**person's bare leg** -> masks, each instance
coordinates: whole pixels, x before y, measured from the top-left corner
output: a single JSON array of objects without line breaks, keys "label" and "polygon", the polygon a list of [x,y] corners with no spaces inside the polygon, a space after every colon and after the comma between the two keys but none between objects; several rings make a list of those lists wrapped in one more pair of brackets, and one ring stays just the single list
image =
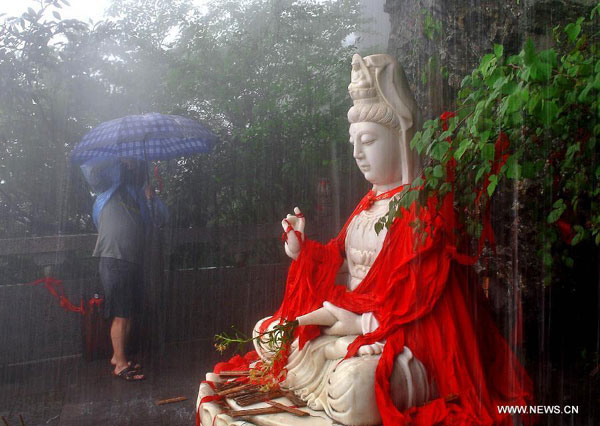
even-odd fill
[{"label": "person's bare leg", "polygon": [[[127,345],[129,342],[129,337],[131,334],[132,325],[132,321],[129,319],[127,320],[130,320],[126,322],[125,335],[125,347],[127,350]],[[138,370],[142,369],[140,364],[136,362],[132,363],[132,360],[128,359],[127,362],[129,366],[134,368],[134,369]],[[113,352],[113,355],[110,361],[110,363],[114,366],[118,365],[117,364],[116,358]],[[112,325],[111,327],[111,341],[112,339]],[[125,353],[126,358],[127,357],[127,353]],[[114,343],[113,346],[114,348]]]},{"label": "person's bare leg", "polygon": [[[113,348],[113,356],[111,361],[115,367],[114,371],[116,375],[128,367],[128,361],[126,355],[126,347],[131,325],[131,318],[114,317],[111,327],[111,340]],[[143,378],[143,375],[139,374],[134,376],[135,379]]]}]

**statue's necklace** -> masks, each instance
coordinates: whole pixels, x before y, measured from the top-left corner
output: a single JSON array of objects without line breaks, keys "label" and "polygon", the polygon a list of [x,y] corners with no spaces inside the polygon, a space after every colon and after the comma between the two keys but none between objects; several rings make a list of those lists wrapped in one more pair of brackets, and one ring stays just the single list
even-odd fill
[{"label": "statue's necklace", "polygon": [[369,192],[361,204],[365,204],[360,206],[360,211],[367,210],[376,202],[381,200],[388,199],[403,190],[406,185],[402,185],[393,189],[375,196],[375,191],[371,190]]}]

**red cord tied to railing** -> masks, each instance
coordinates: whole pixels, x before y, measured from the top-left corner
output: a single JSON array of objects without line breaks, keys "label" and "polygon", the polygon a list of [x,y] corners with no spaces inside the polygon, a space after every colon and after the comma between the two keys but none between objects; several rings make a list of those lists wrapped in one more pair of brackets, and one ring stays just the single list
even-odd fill
[{"label": "red cord tied to railing", "polygon": [[[26,285],[37,285],[44,284],[44,286],[52,296],[56,297],[59,301],[59,305],[66,311],[74,312],[83,315],[86,313],[83,297],[81,300],[79,306],[74,305],[65,295],[64,288],[61,280],[50,277],[43,277]],[[101,303],[102,299],[90,299],[90,307],[92,304],[92,300],[99,300],[93,303]]]}]

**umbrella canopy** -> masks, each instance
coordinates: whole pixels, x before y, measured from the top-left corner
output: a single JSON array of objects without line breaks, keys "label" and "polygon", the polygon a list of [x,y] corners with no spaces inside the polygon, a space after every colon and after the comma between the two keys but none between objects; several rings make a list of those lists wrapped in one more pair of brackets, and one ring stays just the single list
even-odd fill
[{"label": "umbrella canopy", "polygon": [[91,159],[104,158],[135,158],[148,161],[157,160],[166,160],[210,151],[217,140],[216,135],[196,121],[185,117],[155,113],[150,113],[139,115],[131,115],[105,122],[86,133],[80,143],[76,146],[71,154],[71,161],[77,164],[82,164]]}]

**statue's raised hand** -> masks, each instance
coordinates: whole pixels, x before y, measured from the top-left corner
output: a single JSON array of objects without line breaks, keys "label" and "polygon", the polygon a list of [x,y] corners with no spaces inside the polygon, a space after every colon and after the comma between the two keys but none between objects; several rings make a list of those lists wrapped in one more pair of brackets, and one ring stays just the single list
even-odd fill
[{"label": "statue's raised hand", "polygon": [[284,248],[287,255],[294,260],[297,259],[300,253],[304,239],[304,234],[305,220],[303,215],[298,207],[294,207],[294,215],[287,214],[287,217],[282,220],[282,226],[284,230]]}]

